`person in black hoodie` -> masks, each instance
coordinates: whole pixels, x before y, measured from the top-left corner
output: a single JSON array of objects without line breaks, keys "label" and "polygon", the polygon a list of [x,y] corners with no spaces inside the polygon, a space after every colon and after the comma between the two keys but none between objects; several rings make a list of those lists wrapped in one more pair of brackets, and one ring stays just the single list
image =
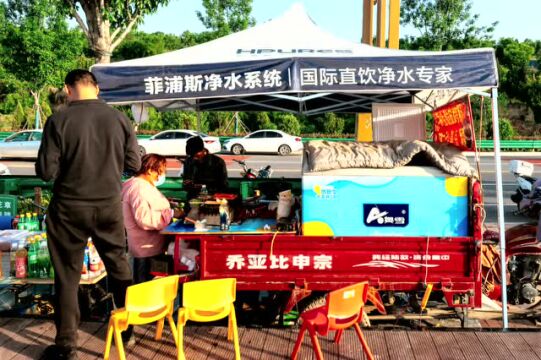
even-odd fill
[{"label": "person in black hoodie", "polygon": [[126,253],[126,246],[121,201],[121,176],[124,171],[138,171],[141,162],[135,134],[128,117],[98,99],[99,88],[93,74],[85,70],[73,70],[65,77],[65,90],[68,95],[69,103],[66,108],[54,113],[46,122],[35,168],[37,175],[45,181],[54,181],[53,196],[48,209],[46,219],[49,252],[55,273],[55,323],[57,332],[54,345],[47,347],[42,358],[50,359],[77,359],[77,336],[80,314],[77,296],[85,247],[90,236],[104,263],[116,305],[124,307],[126,287],[132,284],[132,276]]},{"label": "person in black hoodie", "polygon": [[188,199],[192,199],[198,195],[203,185],[205,185],[209,193],[226,192],[228,188],[228,176],[226,164],[222,158],[210,153],[204,147],[204,142],[202,138],[198,136],[193,136],[187,140],[186,147],[186,151],[187,157],[184,162],[183,171],[183,185],[188,194],[187,195]]}]

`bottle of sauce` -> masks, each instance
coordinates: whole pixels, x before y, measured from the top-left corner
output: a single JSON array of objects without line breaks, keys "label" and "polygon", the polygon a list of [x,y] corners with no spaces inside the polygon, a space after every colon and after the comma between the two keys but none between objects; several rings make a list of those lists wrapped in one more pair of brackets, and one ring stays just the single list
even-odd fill
[{"label": "bottle of sauce", "polygon": [[219,209],[220,225],[220,230],[226,231],[229,230],[229,223],[230,223],[228,207],[227,202],[227,200],[223,199],[220,203]]}]

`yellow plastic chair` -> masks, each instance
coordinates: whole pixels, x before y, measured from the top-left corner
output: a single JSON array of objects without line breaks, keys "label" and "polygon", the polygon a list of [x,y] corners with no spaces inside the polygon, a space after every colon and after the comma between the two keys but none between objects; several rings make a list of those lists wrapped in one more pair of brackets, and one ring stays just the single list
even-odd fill
[{"label": "yellow plastic chair", "polygon": [[235,352],[235,359],[240,360],[240,352],[238,334],[234,304],[236,296],[236,279],[232,278],[208,280],[189,282],[183,284],[183,307],[178,310],[178,323],[177,360],[185,360],[185,355],[183,349],[183,329],[188,320],[199,322],[209,322],[219,320],[229,316],[228,331],[228,340],[233,340]]},{"label": "yellow plastic chair", "polygon": [[165,318],[167,318],[172,330],[176,345],[178,346],[177,337],[177,329],[173,319],[174,305],[174,301],[178,292],[179,275],[174,275],[134,285],[128,287],[126,293],[125,307],[115,310],[111,313],[106,340],[106,344],[104,356],[105,360],[109,359],[110,351],[113,335],[120,360],[125,360],[125,354],[122,340],[121,333],[127,329],[129,325],[139,325],[151,323],[157,320],[155,340],[161,340]]}]

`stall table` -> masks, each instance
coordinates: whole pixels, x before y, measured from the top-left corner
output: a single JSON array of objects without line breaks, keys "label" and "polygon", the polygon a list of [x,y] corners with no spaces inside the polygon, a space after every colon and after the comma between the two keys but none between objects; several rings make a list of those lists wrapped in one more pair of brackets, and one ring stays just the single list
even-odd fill
[{"label": "stall table", "polygon": [[[215,241],[218,239],[226,239],[231,236],[254,235],[268,235],[273,237],[284,234],[295,234],[295,231],[281,232],[276,231],[276,219],[253,218],[245,220],[241,223],[232,223],[229,230],[222,230],[218,227],[209,227],[203,231],[199,230],[196,231],[194,225],[190,224],[185,224],[179,221],[171,224],[165,229],[161,233],[165,235],[171,235],[175,236],[174,265],[174,272],[179,274],[180,270],[180,240],[191,241],[200,241],[201,258],[206,262],[205,250],[207,241]],[[267,225],[270,230],[264,230]]]},{"label": "stall table", "polygon": [[[0,286],[9,285],[53,285],[55,280],[47,278],[46,279],[40,278],[18,278],[9,277],[0,279]],[[81,278],[79,285],[92,285],[96,284],[107,276],[107,273],[104,271],[98,275],[90,278],[86,279]]]}]

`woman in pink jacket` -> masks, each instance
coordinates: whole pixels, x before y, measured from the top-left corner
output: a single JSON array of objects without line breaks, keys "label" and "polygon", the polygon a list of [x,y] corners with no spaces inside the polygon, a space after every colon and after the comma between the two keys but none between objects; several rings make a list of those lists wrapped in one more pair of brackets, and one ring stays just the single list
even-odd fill
[{"label": "woman in pink jacket", "polygon": [[135,176],[123,184],[122,193],[123,213],[125,226],[127,233],[129,252],[133,255],[134,265],[133,274],[135,283],[151,280],[150,265],[152,258],[164,253],[167,246],[165,236],[160,234],[160,230],[164,229],[171,221],[173,217],[181,217],[180,210],[171,210],[169,200],[156,188],[165,181],[166,163],[166,157],[154,154],[147,154],[142,159],[142,166]]}]

